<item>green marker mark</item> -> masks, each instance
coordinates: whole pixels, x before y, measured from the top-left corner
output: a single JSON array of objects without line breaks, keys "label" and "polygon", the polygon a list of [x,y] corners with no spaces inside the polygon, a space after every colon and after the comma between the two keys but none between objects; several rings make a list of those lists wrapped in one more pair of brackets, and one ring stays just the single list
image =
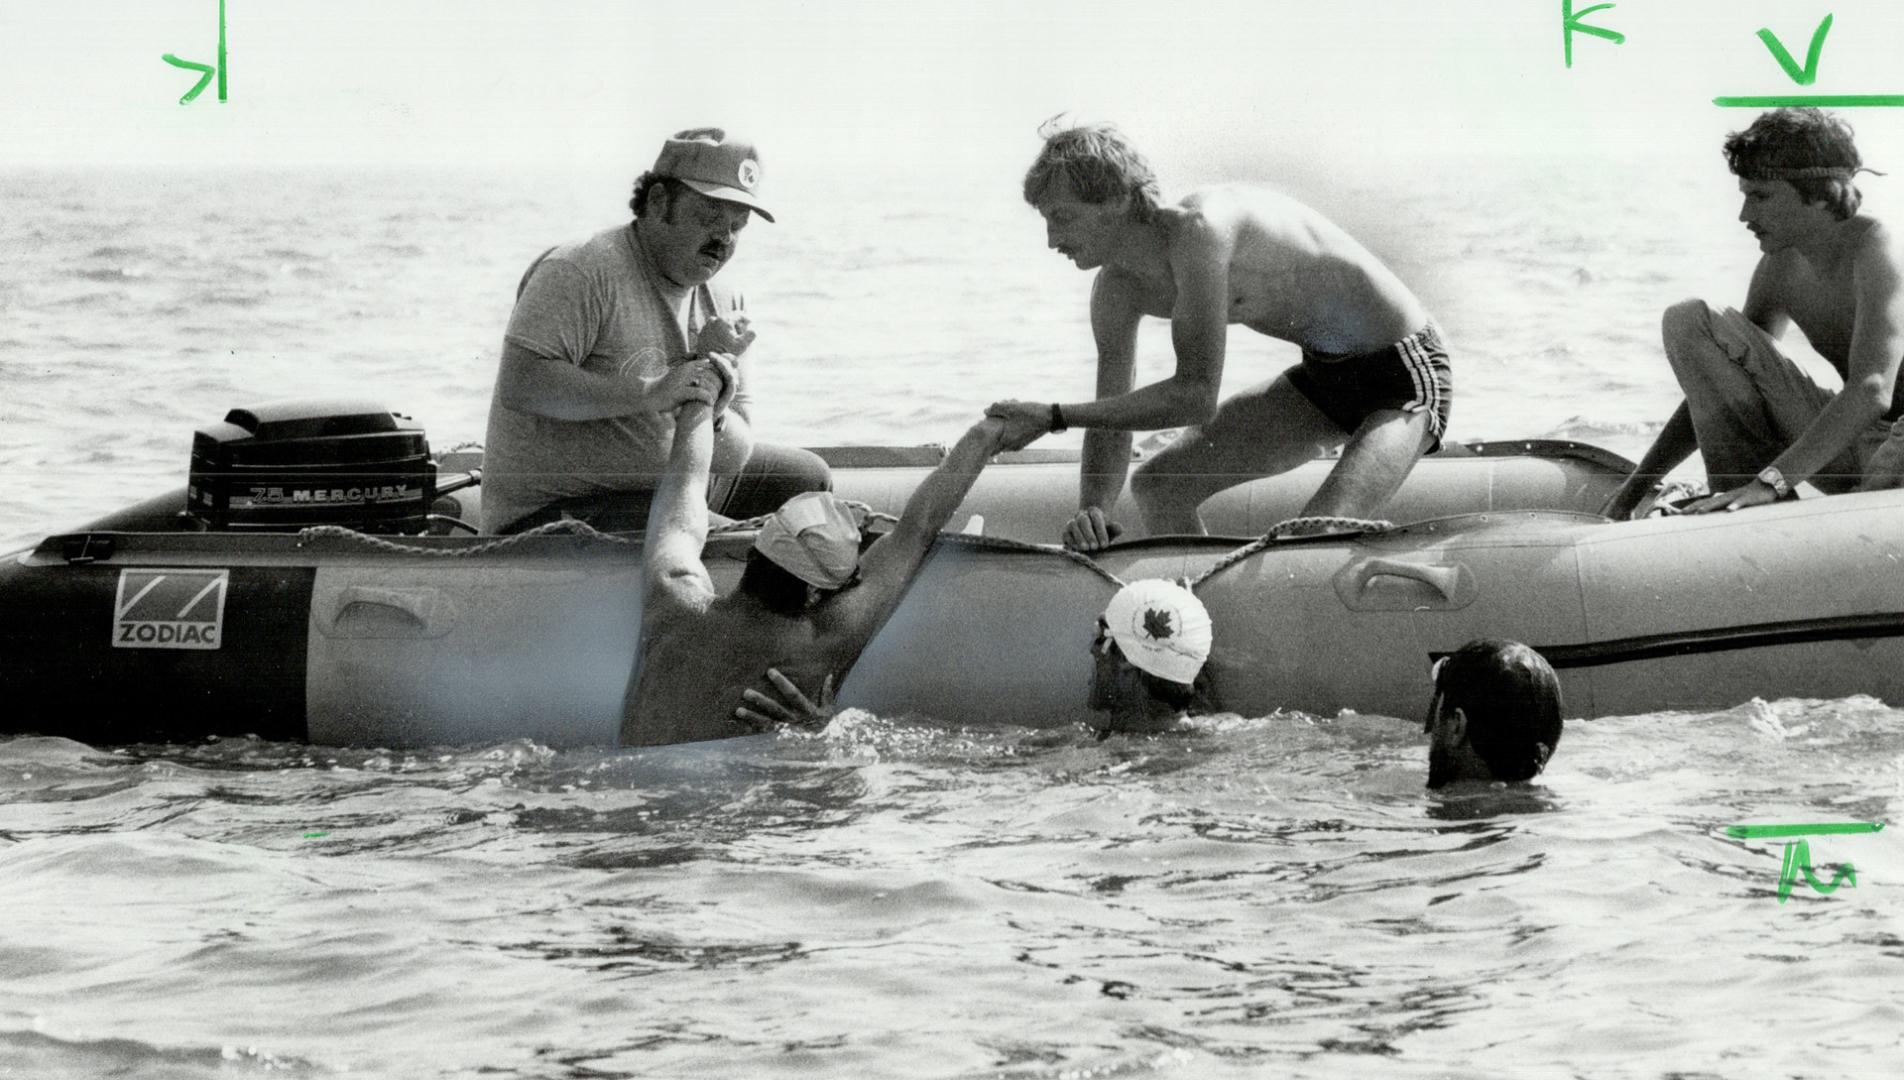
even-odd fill
[{"label": "green marker mark", "polygon": [[1810,865],[1810,849],[1807,841],[1801,839],[1784,844],[1781,872],[1777,895],[1778,903],[1785,904],[1800,872],[1811,888],[1823,895],[1835,892],[1841,885],[1854,887],[1856,883],[1855,867],[1848,863],[1844,863],[1828,884],[1821,882]]},{"label": "green marker mark", "polygon": [[1837,108],[1842,107],[1904,107],[1904,95],[1853,94],[1847,95],[1737,96],[1724,96],[1712,98],[1713,104],[1723,107],[1762,108],[1801,107]]},{"label": "green marker mark", "polygon": [[1572,37],[1576,31],[1609,40],[1617,45],[1625,42],[1625,35],[1609,29],[1587,25],[1580,21],[1586,16],[1598,11],[1615,7],[1614,3],[1602,3],[1591,6],[1576,13],[1572,7],[1572,0],[1562,0],[1561,6],[1563,19],[1563,46],[1566,67],[1570,69],[1573,65]]},{"label": "green marker mark", "polygon": [[315,831],[302,834],[302,838],[307,839],[319,839],[328,837],[330,834],[326,831]]},{"label": "green marker mark", "polygon": [[1801,86],[1811,86],[1815,81],[1824,40],[1833,22],[1833,16],[1828,13],[1814,32],[1809,45],[1805,65],[1801,69],[1792,56],[1773,32],[1767,28],[1758,29],[1757,34],[1771,52],[1774,58],[1793,81]]},{"label": "green marker mark", "polygon": [[1768,825],[1738,825],[1727,827],[1726,833],[1732,837],[1744,839],[1777,838],[1801,836],[1876,833],[1884,827],[1882,822],[1847,822],[1839,823]]},{"label": "green marker mark", "polygon": [[[1827,108],[1866,107],[1904,107],[1904,94],[1842,94],[1829,95],[1722,96],[1712,99],[1714,105],[1722,107],[1755,108],[1810,107]],[[1814,32],[1809,44],[1805,62],[1801,67],[1770,28],[1760,28],[1756,33],[1786,74],[1799,86],[1811,86],[1816,80],[1824,41],[1833,23],[1833,15],[1827,14]]]},{"label": "green marker mark", "polygon": [[161,58],[166,62],[182,69],[194,70],[202,73],[198,83],[180,99],[180,104],[186,104],[195,99],[209,83],[217,70],[212,66],[183,60],[170,53],[164,53]]},{"label": "green marker mark", "polygon": [[201,73],[200,79],[180,100],[180,104],[186,104],[196,99],[209,83],[215,73],[218,83],[218,98],[221,103],[227,100],[227,58],[225,0],[219,0],[218,11],[219,27],[216,65],[207,65],[182,59],[170,53],[161,54],[163,61],[176,67]]},{"label": "green marker mark", "polygon": [[[1829,895],[1841,887],[1855,887],[1857,882],[1855,866],[1844,862],[1829,882],[1822,881],[1811,865],[1811,855],[1808,840],[1796,839],[1784,843],[1777,899],[1781,905],[1785,903],[1800,877],[1814,890],[1822,895]],[[1755,839],[1878,833],[1884,827],[1882,822],[1840,822],[1834,823],[1754,825],[1730,825],[1725,831],[1730,836],[1742,839]]]}]

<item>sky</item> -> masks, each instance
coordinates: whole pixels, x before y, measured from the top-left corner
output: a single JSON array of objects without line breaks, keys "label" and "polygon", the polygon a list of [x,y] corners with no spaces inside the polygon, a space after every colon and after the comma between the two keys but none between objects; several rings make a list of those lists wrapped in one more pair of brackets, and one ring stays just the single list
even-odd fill
[{"label": "sky", "polygon": [[[1242,146],[1272,145],[1331,161],[1406,160],[1410,155],[1588,157],[1621,152],[1711,162],[1716,140],[1751,114],[1712,105],[1713,96],[1800,92],[1756,34],[1768,27],[1800,61],[1820,20],[1833,16],[1810,93],[1904,93],[1904,5],[1873,0],[1622,0],[1581,20],[1625,35],[1621,44],[1577,32],[1571,68],[1564,61],[1562,0],[1367,0],[1132,3],[1121,0],[732,0],[700,5],[629,0],[226,0],[227,101],[212,88],[181,106],[198,75],[161,60],[216,61],[218,0],[0,0],[0,165],[81,166],[113,163],[287,167],[396,165],[636,171],[671,129],[714,123],[749,133],[775,168],[820,177],[963,176],[1022,166],[1036,148],[1037,124],[1055,113],[1120,122],[1159,162],[1221,172]],[[1854,118],[1869,157],[1904,164],[1904,109],[1866,109]]]}]

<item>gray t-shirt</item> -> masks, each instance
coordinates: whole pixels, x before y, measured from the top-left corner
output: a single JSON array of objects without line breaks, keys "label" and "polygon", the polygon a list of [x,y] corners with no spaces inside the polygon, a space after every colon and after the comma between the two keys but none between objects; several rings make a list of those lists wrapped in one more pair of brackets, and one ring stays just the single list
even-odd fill
[{"label": "gray t-shirt", "polygon": [[[653,380],[684,354],[701,327],[718,313],[731,316],[743,308],[739,294],[715,282],[688,291],[655,279],[636,246],[633,229],[624,224],[552,251],[531,271],[516,302],[504,337],[508,344],[603,375]],[[666,466],[673,436],[673,416],[659,411],[588,421],[559,420],[511,409],[493,396],[486,437],[482,504],[484,530],[491,533],[559,498],[654,487]],[[748,390],[743,381],[731,406],[746,411]]]}]

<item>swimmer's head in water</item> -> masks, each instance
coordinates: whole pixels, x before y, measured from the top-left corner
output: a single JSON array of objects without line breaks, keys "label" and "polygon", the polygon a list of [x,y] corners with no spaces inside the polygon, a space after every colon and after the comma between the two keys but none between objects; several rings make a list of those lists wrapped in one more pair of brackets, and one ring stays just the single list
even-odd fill
[{"label": "swimmer's head in water", "polygon": [[1145,579],[1125,585],[1113,597],[1101,617],[1102,632],[1135,667],[1160,679],[1186,686],[1192,685],[1210,653],[1212,637],[1211,618],[1201,601],[1187,588],[1161,579]]},{"label": "swimmer's head in water", "polygon": [[1512,782],[1530,779],[1542,770],[1559,742],[1562,729],[1562,700],[1558,679],[1549,663],[1535,650],[1517,642],[1483,639],[1469,642],[1437,663],[1433,672],[1434,692],[1425,726],[1431,734],[1429,787],[1460,779],[1486,779]]},{"label": "swimmer's head in water", "polygon": [[860,548],[862,517],[860,508],[824,492],[807,492],[794,496],[768,517],[759,530],[754,547],[766,558],[810,586],[823,590],[837,590],[851,581],[857,572]]}]

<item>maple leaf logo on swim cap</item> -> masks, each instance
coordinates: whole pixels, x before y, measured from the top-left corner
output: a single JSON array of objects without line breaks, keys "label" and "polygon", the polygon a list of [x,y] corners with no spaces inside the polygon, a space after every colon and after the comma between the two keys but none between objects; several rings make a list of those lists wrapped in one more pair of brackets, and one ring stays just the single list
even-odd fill
[{"label": "maple leaf logo on swim cap", "polygon": [[1173,632],[1168,611],[1148,607],[1143,614],[1143,631],[1148,637],[1161,640],[1172,636]]}]

